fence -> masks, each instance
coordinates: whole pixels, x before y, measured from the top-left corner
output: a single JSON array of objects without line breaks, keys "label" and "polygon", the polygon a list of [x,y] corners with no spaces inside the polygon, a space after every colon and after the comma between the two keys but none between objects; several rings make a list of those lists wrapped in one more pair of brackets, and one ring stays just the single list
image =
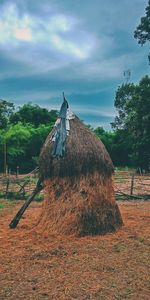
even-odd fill
[{"label": "fence", "polygon": [[5,175],[1,174],[0,179],[0,195],[1,199],[3,197],[11,199],[26,199],[33,191],[36,185],[38,179],[37,174],[37,170],[34,170],[34,171],[28,174],[24,175],[17,175],[19,174],[13,175],[9,174]]},{"label": "fence", "polygon": [[123,199],[127,198],[128,199],[141,199],[146,200],[150,199],[150,174],[136,174],[134,170],[130,172],[128,171],[116,171],[114,177],[115,186],[115,190],[116,198],[119,199],[123,198]]},{"label": "fence", "polygon": [[[119,200],[131,200],[137,199],[146,200],[150,199],[150,174],[137,175],[133,170],[132,172],[126,171],[116,171],[114,175],[114,184],[116,199]],[[11,199],[9,198],[18,199],[26,199],[33,191],[36,185],[37,179],[38,179],[37,174],[37,170],[33,170],[35,171],[25,175],[12,175],[8,174],[7,176],[1,175],[0,178],[0,197],[6,198]],[[38,198],[42,200],[42,196]],[[42,191],[41,194],[42,195]]]}]

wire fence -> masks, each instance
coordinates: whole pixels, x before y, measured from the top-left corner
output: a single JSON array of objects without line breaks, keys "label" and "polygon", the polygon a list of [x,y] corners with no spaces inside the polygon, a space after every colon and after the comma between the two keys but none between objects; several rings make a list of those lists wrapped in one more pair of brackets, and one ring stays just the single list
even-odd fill
[{"label": "wire fence", "polygon": [[[117,200],[132,200],[136,199],[137,200],[150,200],[150,174],[136,174],[135,171],[115,171],[114,178],[114,182],[115,196]],[[30,173],[25,175],[21,175],[17,174],[16,175],[8,174],[7,175],[1,174],[0,177],[0,197],[8,199],[27,199],[29,195],[31,195],[36,185],[38,178],[38,170],[36,169]],[[40,194],[36,200],[43,200],[43,190]]]}]

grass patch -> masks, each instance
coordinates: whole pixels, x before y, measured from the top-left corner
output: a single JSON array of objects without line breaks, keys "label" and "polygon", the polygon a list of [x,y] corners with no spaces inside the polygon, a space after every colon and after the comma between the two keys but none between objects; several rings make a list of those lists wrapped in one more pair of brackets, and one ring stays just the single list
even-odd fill
[{"label": "grass patch", "polygon": [[[20,194],[19,194],[15,192],[8,192],[6,197],[6,193],[4,193],[0,192],[0,198],[4,198],[8,200],[26,200],[32,195],[28,193]],[[39,201],[43,201],[44,197],[44,195],[43,194],[39,194],[35,197],[34,201],[41,202]]]},{"label": "grass patch", "polygon": [[0,198],[4,198],[5,194],[4,192],[0,192]]},{"label": "grass patch", "polygon": [[112,251],[114,252],[118,252],[117,253],[121,252],[125,250],[125,246],[123,244],[117,243],[118,244],[114,244],[112,247]]},{"label": "grass patch", "polygon": [[43,194],[40,194],[36,195],[36,196],[34,200],[38,202],[40,202],[44,200],[44,195]]},{"label": "grass patch", "polygon": [[129,199],[129,196],[128,195],[116,194],[115,195],[115,200],[118,201],[125,201]]},{"label": "grass patch", "polygon": [[115,299],[119,300],[126,299],[133,299],[131,298],[134,291],[130,289],[125,289],[121,294],[120,292],[115,295]]},{"label": "grass patch", "polygon": [[0,209],[1,209],[5,208],[4,204],[1,204],[0,202]]}]

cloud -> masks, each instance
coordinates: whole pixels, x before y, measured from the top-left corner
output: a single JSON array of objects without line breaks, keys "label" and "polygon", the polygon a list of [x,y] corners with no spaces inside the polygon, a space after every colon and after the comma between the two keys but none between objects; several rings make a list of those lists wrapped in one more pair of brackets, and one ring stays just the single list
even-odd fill
[{"label": "cloud", "polygon": [[63,53],[68,56],[78,59],[85,59],[90,56],[91,51],[94,49],[94,39],[90,35],[90,34],[83,30],[78,26],[78,20],[69,16],[66,16],[63,14],[58,13],[54,15],[50,15],[46,20],[41,18],[37,16],[32,16],[26,13],[25,13],[20,16],[17,6],[13,4],[9,4],[6,6],[4,6],[2,12],[0,20],[0,30],[1,44],[12,46],[20,47],[22,41],[30,43],[32,47],[36,48],[37,52],[39,44],[42,44],[43,48],[49,48],[50,52],[54,51],[58,51],[58,53]]},{"label": "cloud", "polygon": [[59,108],[61,103],[61,95],[64,90],[71,105],[81,117],[83,119],[92,124],[109,124],[114,113],[113,103],[115,92],[118,86],[124,82],[123,72],[126,68],[131,70],[131,81],[136,82],[145,74],[150,72],[147,60],[148,46],[141,48],[133,38],[133,32],[143,14],[148,0],[134,0],[130,1],[118,0],[117,5],[111,0],[100,1],[96,0],[92,2],[89,0],[85,1],[55,0],[0,0],[0,64],[1,70],[0,74],[1,94],[1,98],[13,100],[20,105],[25,102],[32,101],[46,107]]},{"label": "cloud", "polygon": [[15,38],[19,40],[28,41],[28,42],[32,40],[32,36],[31,31],[29,28],[21,27],[23,28],[16,29],[15,34],[14,33]]},{"label": "cloud", "polygon": [[81,114],[82,112],[82,115],[89,115],[89,114],[91,115],[103,117],[114,117],[115,115],[114,111],[106,110],[106,108],[102,108],[101,106],[97,107],[96,106],[93,110],[93,107],[88,108],[83,105],[84,106],[79,106],[79,104],[77,108],[74,104],[73,108],[74,112],[80,113]]},{"label": "cloud", "polygon": [[[32,36],[30,28],[31,24],[31,19],[26,15],[25,15],[20,19],[17,8],[16,6],[12,4],[8,4],[8,5],[2,7],[1,11],[0,24],[0,31],[1,43],[4,44],[12,42],[16,43],[15,42],[18,40],[23,40],[30,41],[32,40]],[[22,32],[22,37],[21,35]]]}]

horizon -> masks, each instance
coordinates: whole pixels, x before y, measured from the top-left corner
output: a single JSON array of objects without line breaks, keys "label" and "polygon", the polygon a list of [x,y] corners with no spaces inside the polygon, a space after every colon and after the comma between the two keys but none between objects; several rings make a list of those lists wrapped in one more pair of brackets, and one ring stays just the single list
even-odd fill
[{"label": "horizon", "polygon": [[130,70],[131,74],[128,82],[138,83],[144,76],[149,74],[148,55],[148,45],[140,47],[134,37],[134,31],[140,22],[141,17],[145,15],[145,10],[148,0],[133,0],[131,3],[121,0],[115,5],[111,0],[101,1],[95,0],[94,3],[89,0],[81,2],[77,0],[76,2],[67,0],[61,1],[46,0],[42,1],[24,0],[2,0],[0,4],[1,13],[0,20],[0,64],[2,72],[0,76],[1,92],[0,98],[14,102],[15,106],[21,106],[26,103],[30,102],[37,104],[50,110],[54,108],[58,110],[62,102],[62,91],[64,91],[71,108],[85,123],[95,127],[101,126],[106,130],[111,130],[110,124],[114,119],[116,112],[114,106],[115,93],[118,87],[127,81],[127,77],[123,75],[125,71]]}]

